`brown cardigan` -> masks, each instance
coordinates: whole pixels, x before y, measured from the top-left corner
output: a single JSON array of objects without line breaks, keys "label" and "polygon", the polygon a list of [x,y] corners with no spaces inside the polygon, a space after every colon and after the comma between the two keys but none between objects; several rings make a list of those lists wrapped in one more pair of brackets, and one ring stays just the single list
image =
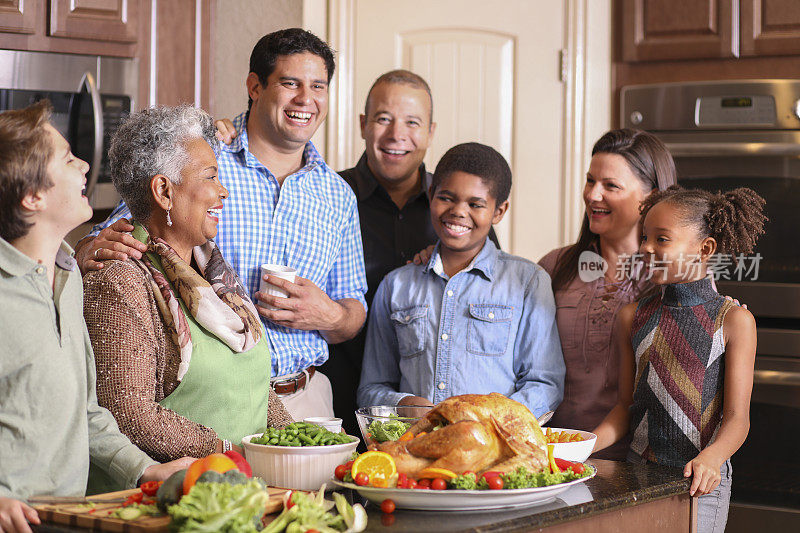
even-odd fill
[{"label": "brown cardigan", "polygon": [[[130,261],[106,261],[103,269],[88,273],[84,278],[84,315],[94,352],[97,372],[97,401],[113,414],[123,434],[154,459],[163,462],[186,456],[203,457],[214,452],[218,437],[214,430],[196,423],[158,404],[178,386],[177,374],[180,358],[178,347],[166,330],[156,305],[151,286],[142,270]],[[292,418],[273,391],[269,388],[267,425],[280,428],[291,422]]]}]

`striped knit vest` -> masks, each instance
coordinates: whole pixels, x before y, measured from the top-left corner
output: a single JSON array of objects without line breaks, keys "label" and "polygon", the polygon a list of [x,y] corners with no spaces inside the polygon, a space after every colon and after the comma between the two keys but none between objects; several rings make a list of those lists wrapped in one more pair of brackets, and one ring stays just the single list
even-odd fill
[{"label": "striped knit vest", "polygon": [[665,286],[661,299],[656,295],[641,300],[637,307],[632,326],[632,342],[636,362],[635,387],[631,412],[632,451],[649,461],[681,468],[714,440],[721,421],[723,400],[724,354],[723,320],[727,312],[734,304],[713,290],[710,277],[699,281]]}]

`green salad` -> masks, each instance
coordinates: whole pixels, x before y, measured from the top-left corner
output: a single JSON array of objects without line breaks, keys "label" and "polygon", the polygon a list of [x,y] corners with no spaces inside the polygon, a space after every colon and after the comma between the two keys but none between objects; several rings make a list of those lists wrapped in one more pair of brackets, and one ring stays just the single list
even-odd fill
[{"label": "green salad", "polygon": [[412,424],[404,422],[396,415],[390,415],[390,417],[396,419],[387,421],[374,420],[368,427],[368,432],[371,439],[378,443],[398,440],[402,435],[408,431]]},{"label": "green salad", "polygon": [[[563,483],[590,476],[594,472],[593,468],[587,467],[577,474],[570,469],[557,473],[546,472],[532,473],[523,467],[519,467],[515,471],[498,475],[503,480],[502,489],[520,489],[541,487]],[[489,483],[485,477],[477,478],[476,474],[471,473],[454,477],[448,484],[448,489],[465,490],[486,490],[490,489]]]}]

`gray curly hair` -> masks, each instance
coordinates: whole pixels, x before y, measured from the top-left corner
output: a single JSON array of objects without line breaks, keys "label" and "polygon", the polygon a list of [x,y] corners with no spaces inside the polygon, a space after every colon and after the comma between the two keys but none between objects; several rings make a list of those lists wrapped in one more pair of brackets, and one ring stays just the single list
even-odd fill
[{"label": "gray curly hair", "polygon": [[142,110],[131,114],[119,128],[112,139],[109,154],[110,169],[114,186],[129,208],[134,219],[141,221],[149,219],[152,210],[150,187],[150,179],[157,174],[166,175],[175,185],[180,183],[182,170],[189,159],[183,143],[201,137],[216,151],[215,129],[212,118],[203,110],[187,105],[174,107],[159,106]]}]

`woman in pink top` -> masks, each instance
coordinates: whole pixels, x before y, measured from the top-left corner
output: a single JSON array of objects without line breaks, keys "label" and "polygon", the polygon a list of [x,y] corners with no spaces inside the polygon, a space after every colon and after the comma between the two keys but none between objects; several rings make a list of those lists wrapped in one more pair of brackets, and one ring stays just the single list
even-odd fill
[{"label": "woman in pink top", "polygon": [[[640,298],[653,285],[624,265],[638,251],[640,236],[639,205],[654,188],[663,190],[677,182],[674,161],[663,143],[654,136],[641,130],[620,129],[607,132],[594,145],[583,194],[586,213],[577,243],[551,251],[538,262],[551,276],[557,310],[556,316],[566,368],[564,397],[549,426],[590,430],[598,425],[617,402],[618,374],[618,357],[612,349],[616,315],[624,305]],[[629,442],[621,441],[594,457],[624,460]],[[592,264],[600,264],[600,256],[608,267],[605,271],[590,268]]]}]

